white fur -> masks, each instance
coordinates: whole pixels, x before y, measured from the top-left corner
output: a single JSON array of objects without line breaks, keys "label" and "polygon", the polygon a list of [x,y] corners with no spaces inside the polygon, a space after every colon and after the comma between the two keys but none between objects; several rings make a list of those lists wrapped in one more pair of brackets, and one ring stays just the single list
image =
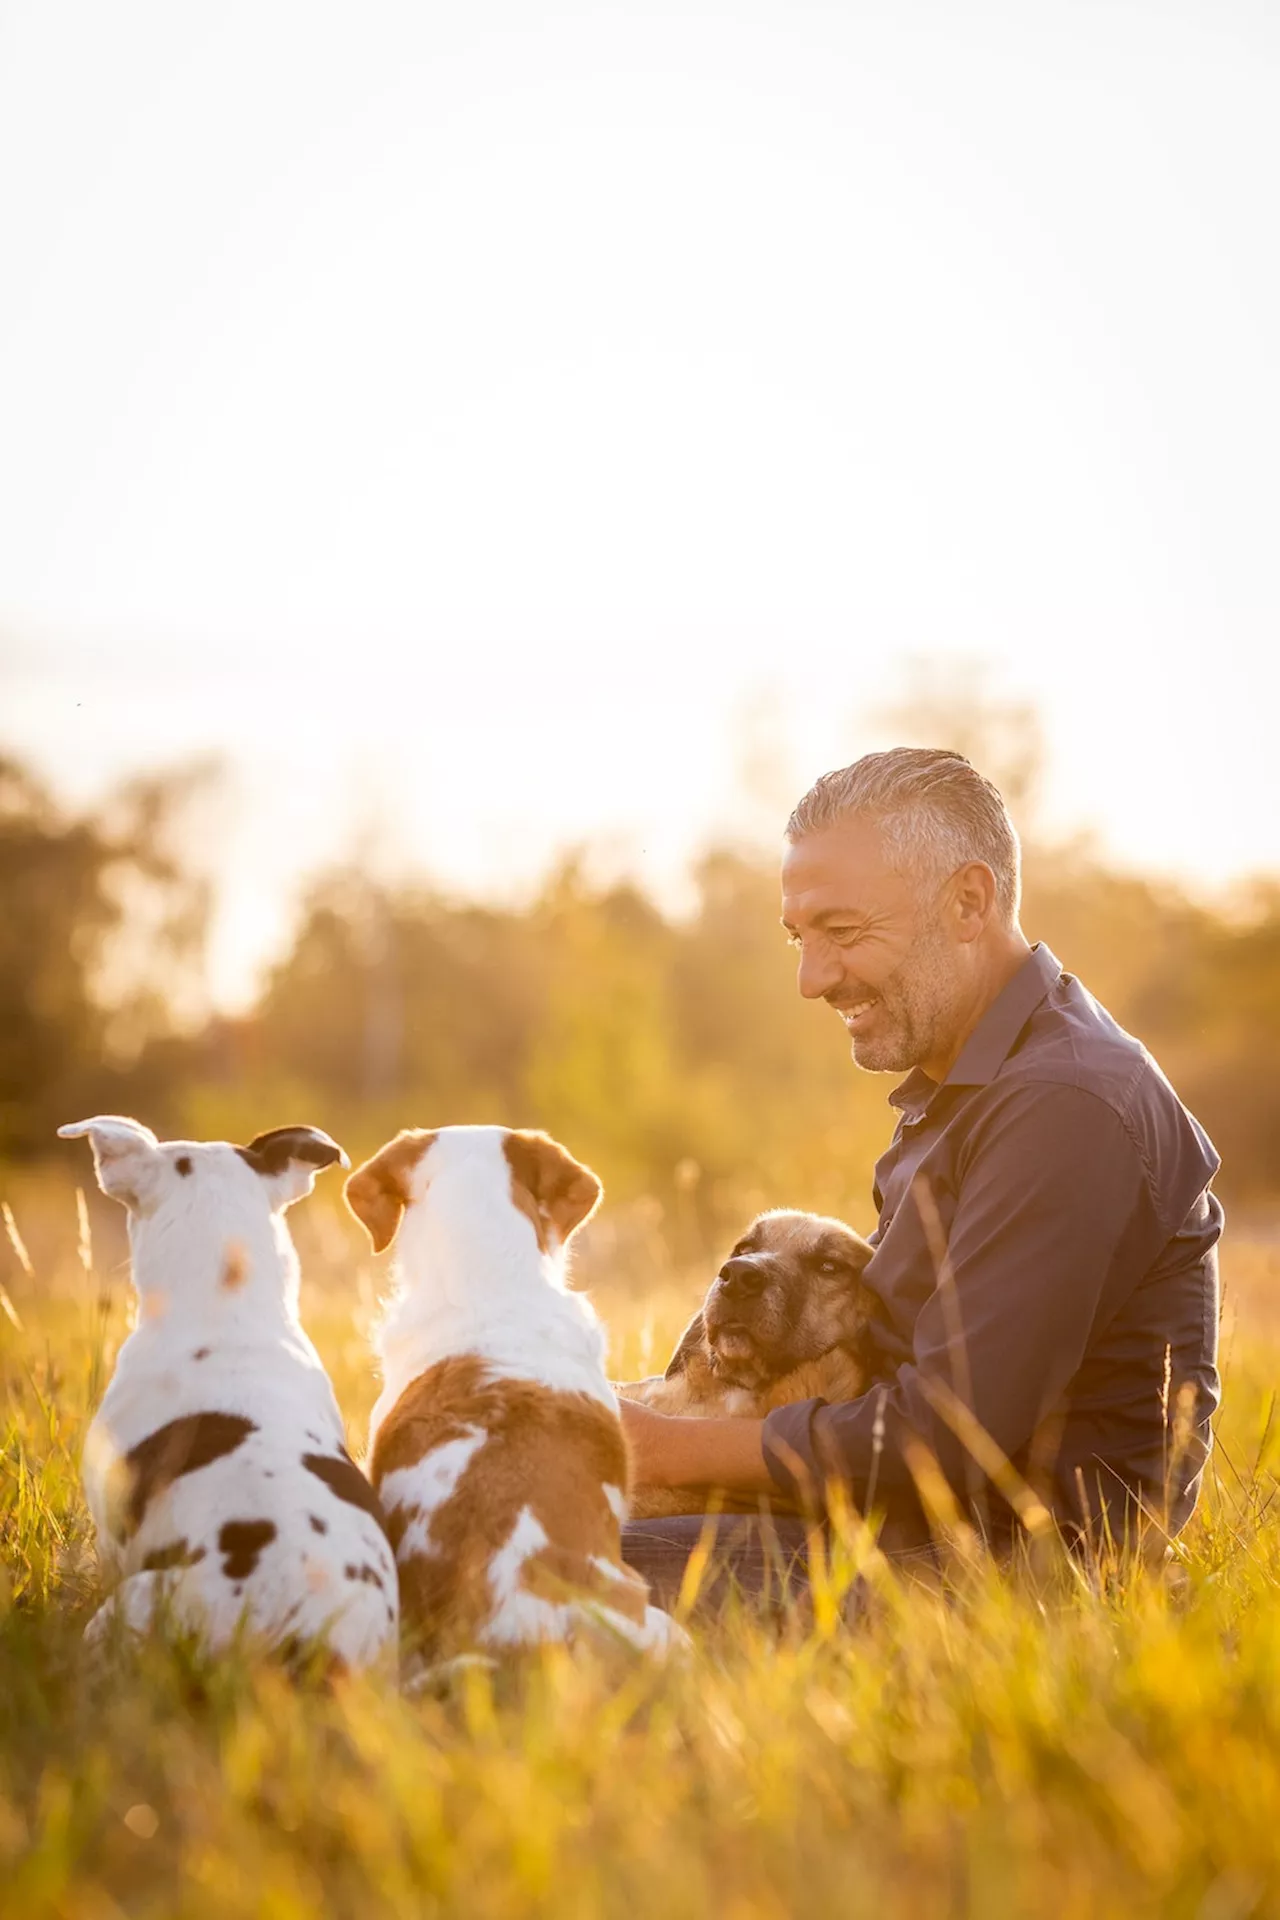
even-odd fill
[{"label": "white fur", "polygon": [[[640,1651],[664,1652],[686,1641],[683,1631],[669,1616],[650,1605],[641,1624],[600,1600],[551,1601],[530,1592],[520,1579],[524,1565],[548,1545],[548,1535],[530,1509],[523,1508],[509,1537],[489,1565],[490,1586],[499,1605],[481,1638],[483,1646],[493,1649],[521,1646],[543,1640],[572,1640],[587,1626],[608,1637],[615,1636]],[[632,1585],[638,1578],[627,1569],[601,1556],[593,1556],[591,1564],[600,1572],[621,1585]]]},{"label": "white fur", "polygon": [[519,1579],[525,1564],[550,1542],[548,1534],[527,1506],[518,1515],[511,1534],[489,1563],[489,1582],[496,1604],[494,1614],[482,1636],[482,1644],[490,1647],[517,1646],[548,1639],[559,1640],[571,1638],[580,1610],[572,1603],[552,1603],[526,1590]]},{"label": "white fur", "polygon": [[[391,1549],[374,1516],[336,1493],[302,1462],[305,1455],[341,1458],[345,1431],[328,1377],[298,1318],[298,1261],[281,1212],[311,1184],[316,1168],[299,1162],[268,1178],[225,1143],[158,1142],[143,1127],[115,1120],[81,1124],[94,1144],[101,1185],[127,1204],[138,1318],[87,1438],[83,1474],[103,1568],[121,1583],[89,1628],[90,1638],[100,1640],[117,1617],[132,1630],[148,1627],[161,1601],[179,1623],[202,1632],[215,1649],[243,1631],[272,1643],[325,1635],[331,1650],[352,1667],[395,1657],[399,1599]],[[124,1456],[173,1420],[196,1414],[242,1415],[257,1427],[237,1447],[158,1490],[130,1538],[116,1536],[131,1477]],[[243,1579],[228,1575],[218,1537],[226,1522],[267,1521],[277,1530]],[[199,1563],[159,1573],[143,1569],[147,1556],[184,1539]],[[346,1577],[350,1565],[374,1569],[383,1584]]]},{"label": "white fur", "polygon": [[[542,1253],[532,1221],[513,1203],[503,1127],[458,1127],[443,1129],[412,1169],[409,1197],[400,1226],[393,1295],[377,1339],[385,1384],[371,1415],[370,1444],[406,1389],[427,1369],[454,1356],[475,1354],[488,1360],[491,1378],[535,1381],[549,1389],[588,1395],[616,1416],[617,1398],[605,1372],[607,1339],[586,1297],[567,1291],[567,1248],[556,1244]],[[688,1641],[680,1626],[651,1606],[640,1625],[600,1603],[581,1598],[556,1604],[526,1590],[519,1577],[526,1561],[548,1544],[548,1535],[527,1507],[490,1563],[489,1577],[496,1608],[482,1639],[491,1648],[573,1637],[584,1627],[605,1626],[642,1651],[665,1652]],[[431,1510],[440,1503],[439,1487],[451,1477],[463,1441],[454,1440],[417,1464],[387,1475],[382,1493],[389,1512],[401,1504]],[[431,1550],[430,1528],[413,1526],[398,1550],[401,1557]],[[624,1504],[622,1489],[606,1484],[604,1496],[621,1520]],[[433,1468],[437,1454],[451,1454],[447,1467]],[[620,1582],[632,1576],[606,1561]]]},{"label": "white fur", "polygon": [[415,1508],[415,1516],[403,1533],[399,1549],[400,1556],[431,1551],[430,1538],[431,1523],[435,1513],[452,1495],[468,1464],[488,1437],[482,1429],[471,1427],[457,1438],[436,1448],[413,1466],[394,1470],[383,1477],[379,1490],[384,1510],[389,1514],[406,1505]]},{"label": "white fur", "polygon": [[617,1398],[605,1374],[606,1333],[585,1296],[566,1290],[567,1254],[563,1246],[541,1255],[532,1221],[510,1202],[511,1171],[503,1150],[506,1130],[499,1127],[444,1128],[413,1171],[414,1196],[400,1225],[393,1297],[377,1340],[385,1385],[371,1415],[370,1440],[407,1387],[427,1368],[457,1354],[476,1353],[490,1360],[495,1376],[535,1380],[553,1389],[585,1393],[616,1411]]}]

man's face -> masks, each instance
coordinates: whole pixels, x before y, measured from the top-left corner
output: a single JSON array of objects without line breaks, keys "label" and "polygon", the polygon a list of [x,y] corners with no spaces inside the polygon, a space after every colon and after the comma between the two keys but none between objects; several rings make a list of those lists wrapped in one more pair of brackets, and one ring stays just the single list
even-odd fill
[{"label": "man's face", "polygon": [[782,919],[799,952],[798,987],[805,998],[823,998],[842,1016],[851,1037],[853,1059],[865,1070],[895,1072],[946,1061],[962,1024],[967,976],[966,948],[952,936],[943,906],[947,889],[894,871],[884,858],[878,824],[854,816],[788,845],[782,863]]}]

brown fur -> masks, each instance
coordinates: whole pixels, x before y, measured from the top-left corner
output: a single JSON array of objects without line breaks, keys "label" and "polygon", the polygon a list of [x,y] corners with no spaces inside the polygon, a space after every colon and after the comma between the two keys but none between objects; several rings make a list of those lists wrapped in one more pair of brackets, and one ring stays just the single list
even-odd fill
[{"label": "brown fur", "polygon": [[[511,1201],[533,1224],[540,1252],[550,1252],[552,1233],[562,1245],[596,1207],[602,1191],[598,1178],[549,1136],[539,1130],[507,1130],[502,1148],[511,1170]],[[410,1185],[414,1169],[437,1138],[438,1130],[406,1129],[351,1174],[344,1187],[346,1202],[368,1231],[376,1253],[384,1251],[396,1237],[404,1209],[413,1196]]]},{"label": "brown fur", "polygon": [[394,1240],[405,1207],[411,1196],[409,1184],[413,1170],[437,1137],[435,1131],[408,1128],[400,1133],[350,1175],[344,1186],[344,1195],[348,1205],[368,1231],[375,1253],[383,1252]]},{"label": "brown fur", "polygon": [[[869,1326],[875,1299],[857,1277],[871,1255],[871,1247],[843,1223],[802,1212],[777,1212],[758,1217],[733,1251],[767,1259],[779,1297],[752,1329],[752,1352],[727,1360],[715,1350],[714,1328],[728,1316],[720,1275],[682,1337],[664,1375],[618,1385],[617,1392],[663,1413],[708,1418],[763,1418],[778,1407],[815,1397],[838,1402],[864,1393],[874,1378]],[[638,1519],[704,1511],[712,1497],[725,1510],[739,1504],[709,1489],[640,1486],[630,1489],[630,1517]],[[821,1272],[821,1257],[828,1253],[839,1255],[837,1273]],[[780,1494],[770,1504],[783,1504]]]},{"label": "brown fur", "polygon": [[242,1416],[216,1411],[178,1417],[136,1444],[124,1458],[128,1491],[123,1509],[116,1517],[112,1532],[122,1541],[136,1532],[152,1500],[182,1475],[198,1470],[234,1450],[257,1428],[255,1423]]},{"label": "brown fur", "polygon": [[602,1188],[598,1177],[543,1132],[525,1130],[509,1130],[502,1146],[511,1171],[511,1195],[514,1205],[533,1222],[540,1252],[550,1251],[550,1230],[554,1231],[561,1245],[592,1212],[600,1199]]},{"label": "brown fur", "polygon": [[219,1551],[224,1555],[223,1572],[229,1580],[242,1580],[248,1578],[255,1569],[263,1549],[271,1544],[277,1537],[277,1529],[274,1522],[258,1519],[228,1521],[221,1527],[218,1538]]},{"label": "brown fur", "polygon": [[[377,1435],[369,1466],[375,1488],[389,1473],[419,1463],[440,1446],[478,1427],[488,1436],[467,1465],[450,1497],[434,1511],[430,1526],[431,1551],[398,1556],[402,1615],[438,1655],[475,1647],[494,1608],[488,1573],[493,1558],[507,1542],[523,1508],[529,1508],[548,1536],[548,1546],[527,1561],[521,1575],[529,1592],[556,1602],[588,1597],[637,1622],[643,1620],[648,1588],[621,1566],[619,1522],[605,1495],[604,1486],[626,1487],[626,1455],[619,1423],[605,1406],[585,1395],[555,1390],[534,1381],[490,1377],[487,1363],[477,1355],[458,1355],[429,1368],[404,1392]],[[400,1504],[388,1512],[388,1532],[396,1552],[418,1509]],[[615,1581],[591,1563],[603,1558],[621,1569]]]},{"label": "brown fur", "polygon": [[345,1450],[341,1449],[337,1455],[306,1454],[302,1456],[302,1465],[324,1482],[334,1496],[367,1512],[386,1530],[384,1517],[375,1490]]},{"label": "brown fur", "polygon": [[248,1277],[249,1265],[247,1251],[242,1242],[233,1240],[227,1243],[224,1254],[224,1264],[221,1280],[221,1286],[228,1291],[238,1291]]},{"label": "brown fur", "polygon": [[188,1541],[184,1538],[169,1543],[164,1547],[152,1550],[143,1559],[142,1566],[144,1570],[162,1571],[199,1564],[205,1557],[205,1548],[192,1550]]}]

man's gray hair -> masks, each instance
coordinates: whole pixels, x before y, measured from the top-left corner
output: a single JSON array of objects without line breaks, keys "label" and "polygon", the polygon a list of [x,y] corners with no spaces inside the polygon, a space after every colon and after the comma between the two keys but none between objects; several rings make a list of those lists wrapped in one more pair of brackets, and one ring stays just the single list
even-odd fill
[{"label": "man's gray hair", "polygon": [[900,748],[866,755],[851,765],[822,775],[797,804],[788,821],[787,836],[794,841],[858,815],[878,822],[888,860],[902,872],[944,878],[969,861],[986,863],[996,879],[996,906],[1005,925],[1014,926],[1020,905],[1020,844],[1000,791],[959,753],[943,749]]}]

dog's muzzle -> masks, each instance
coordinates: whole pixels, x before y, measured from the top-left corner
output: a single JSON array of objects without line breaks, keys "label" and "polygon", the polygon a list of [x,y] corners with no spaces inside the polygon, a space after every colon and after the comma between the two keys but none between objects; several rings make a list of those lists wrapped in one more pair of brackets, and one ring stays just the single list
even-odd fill
[{"label": "dog's muzzle", "polygon": [[707,1337],[714,1359],[732,1366],[755,1361],[758,1365],[761,1358],[758,1335],[754,1323],[760,1298],[773,1275],[773,1263],[768,1255],[738,1255],[730,1258],[721,1269],[704,1311]]},{"label": "dog's muzzle", "polygon": [[721,1269],[718,1278],[721,1298],[727,1303],[744,1303],[758,1296],[768,1282],[771,1264],[767,1256],[755,1255],[738,1255],[730,1258]]}]

